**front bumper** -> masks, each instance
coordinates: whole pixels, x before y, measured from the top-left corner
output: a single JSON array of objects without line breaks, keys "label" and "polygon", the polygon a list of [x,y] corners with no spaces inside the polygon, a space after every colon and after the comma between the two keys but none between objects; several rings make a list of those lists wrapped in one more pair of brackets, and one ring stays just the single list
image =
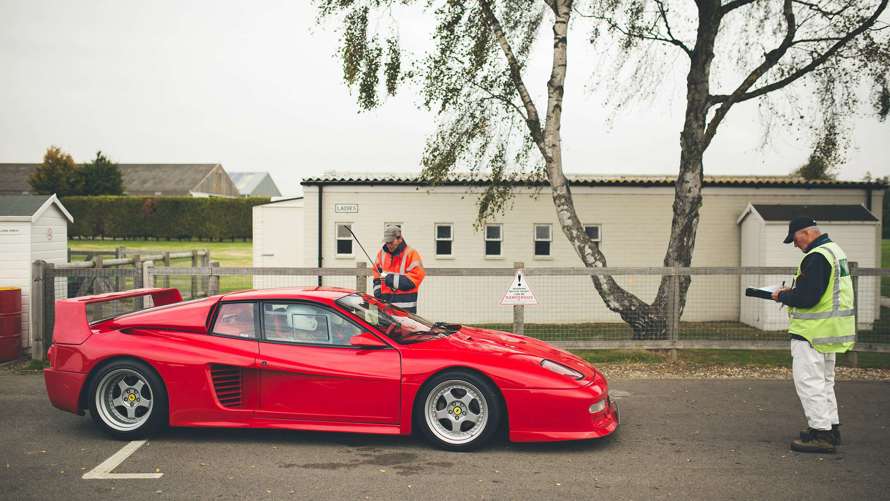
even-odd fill
[{"label": "front bumper", "polygon": [[79,404],[80,395],[87,375],[82,373],[63,371],[48,368],[44,370],[45,384],[49,398],[53,406],[62,410],[78,414],[83,414]]},{"label": "front bumper", "polygon": [[606,407],[600,412],[590,414],[589,409],[591,404],[601,399],[599,389],[593,384],[581,388],[573,389],[545,390],[541,389],[505,390],[503,394],[507,405],[509,426],[509,439],[514,442],[538,442],[593,439],[608,436],[616,430],[619,424],[619,410],[616,402],[606,395]]}]

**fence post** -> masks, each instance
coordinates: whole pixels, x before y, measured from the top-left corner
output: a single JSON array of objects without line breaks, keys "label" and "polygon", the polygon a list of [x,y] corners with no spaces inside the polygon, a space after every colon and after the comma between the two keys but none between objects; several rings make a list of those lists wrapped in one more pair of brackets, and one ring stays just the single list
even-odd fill
[{"label": "fence post", "polygon": [[[126,257],[125,247],[117,247],[115,250],[115,258],[120,259]],[[114,287],[116,292],[122,290],[121,283],[121,278],[119,275],[115,275],[115,283]]]},{"label": "fence post", "polygon": [[356,275],[356,291],[362,293],[367,293],[367,276],[364,271],[364,269],[367,269],[367,265],[364,261],[356,262],[356,266],[359,270]]},{"label": "fence post", "polygon": [[154,262],[150,260],[142,262],[142,275],[143,287],[148,288],[154,288],[154,274],[152,270],[154,266]]},{"label": "fence post", "polygon": [[[55,265],[52,263],[44,263],[43,268],[43,330],[41,338],[40,355],[40,360],[44,360],[47,352],[52,342],[54,324],[55,298]],[[34,354],[34,350],[32,348],[32,358]]]},{"label": "fence post", "polygon": [[[513,332],[520,335],[524,335],[524,305],[513,305]],[[524,262],[514,262],[514,271],[519,272],[517,271],[524,268]]]},{"label": "fence post", "polygon": [[[201,261],[200,266],[203,268],[208,268],[210,265],[210,251],[207,249],[203,249],[203,253],[201,256]],[[209,296],[209,275],[207,276],[201,275],[201,291],[205,296]]]},{"label": "fence post", "polygon": [[[171,252],[167,251],[163,253],[162,262],[164,267],[171,267],[170,260],[170,253]],[[169,274],[165,274],[162,279],[163,287],[168,288],[170,287],[170,278]]]},{"label": "fence post", "polygon": [[680,310],[679,306],[680,286],[680,280],[679,267],[675,265],[671,269],[670,288],[669,292],[668,305],[667,334],[673,346],[670,350],[670,360],[675,363],[678,359],[678,352],[676,346],[679,339],[679,317]]},{"label": "fence post", "polygon": [[[190,283],[191,293],[191,298],[193,299],[197,297],[198,291],[198,274],[192,274]],[[192,249],[191,264],[192,268],[198,267],[199,262],[197,249]]]},{"label": "fence post", "polygon": [[46,263],[42,260],[37,260],[32,263],[32,283],[31,288],[30,317],[31,347],[32,360],[43,360],[44,318],[44,311],[46,299],[43,294],[44,290],[43,284],[44,276],[44,268]]},{"label": "fence post", "polygon": [[[858,309],[859,303],[859,291],[858,262],[849,262],[848,264],[853,286],[854,303],[853,307],[854,311],[854,334],[858,335],[858,327],[859,313]],[[850,351],[848,354],[848,359],[851,366],[855,368],[859,368],[858,352]]]},{"label": "fence post", "polygon": [[[136,289],[144,288],[144,275],[142,266],[141,257],[139,254],[134,254],[132,257],[135,272],[133,283],[133,288]],[[140,296],[134,299],[134,301],[136,310],[140,310],[144,309],[144,298]]]},{"label": "fence post", "polygon": [[208,296],[219,294],[220,290],[220,276],[215,274],[214,273],[214,268],[219,268],[219,262],[214,261],[210,263],[210,267],[208,283]]}]

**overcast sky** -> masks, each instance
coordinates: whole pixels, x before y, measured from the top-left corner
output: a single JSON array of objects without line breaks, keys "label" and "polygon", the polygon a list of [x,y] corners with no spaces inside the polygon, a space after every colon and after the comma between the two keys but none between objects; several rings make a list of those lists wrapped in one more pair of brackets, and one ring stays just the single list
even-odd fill
[{"label": "overcast sky", "polygon": [[[338,37],[335,25],[315,26],[315,11],[308,1],[288,0],[240,1],[0,0],[0,162],[39,162],[48,145],[58,145],[80,162],[90,160],[98,149],[120,163],[220,163],[229,171],[269,171],[285,195],[298,193],[300,179],[330,171],[417,172],[426,135],[432,130],[433,116],[417,109],[415,95],[404,91],[374,112],[358,113],[354,98],[342,82],[340,65],[335,56]],[[609,126],[603,96],[587,90],[590,77],[576,61],[583,58],[583,35],[573,39],[563,127],[566,172],[605,174],[676,174],[679,155],[683,78],[669,83],[657,102],[622,113]],[[706,157],[706,174],[785,174],[805,161],[811,147],[778,130],[769,148],[760,149],[762,130],[755,105],[738,105],[721,128]],[[857,123],[853,149],[840,177],[860,180],[867,170],[876,175],[890,175],[890,124],[864,118]],[[428,27],[419,16],[409,16],[400,33],[410,43],[423,44]],[[548,75],[539,72],[529,80],[540,95]],[[544,57],[531,66],[532,72],[550,65]]]}]

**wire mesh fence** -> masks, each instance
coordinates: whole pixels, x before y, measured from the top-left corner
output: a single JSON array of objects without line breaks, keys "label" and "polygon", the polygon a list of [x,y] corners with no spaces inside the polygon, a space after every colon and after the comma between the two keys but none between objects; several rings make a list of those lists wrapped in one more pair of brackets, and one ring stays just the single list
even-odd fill
[{"label": "wire mesh fence", "polygon": [[[792,283],[793,268],[525,268],[526,281],[538,304],[518,307],[500,305],[517,269],[505,268],[465,269],[429,269],[419,292],[418,313],[428,319],[514,332],[569,346],[605,348],[641,346],[739,348],[773,346],[788,339],[788,310],[775,302],[745,296],[745,288]],[[148,267],[143,272],[133,269],[54,269],[52,277],[54,299],[143,287],[173,287],[179,289],[185,300],[239,290],[322,286],[372,291],[369,268],[274,268]],[[890,307],[882,307],[882,282],[890,281],[890,269],[853,268],[859,348],[883,351],[890,346]],[[131,299],[102,304],[87,312],[91,320],[114,316],[148,306],[147,301]]]},{"label": "wire mesh fence", "polygon": [[[435,321],[444,321],[514,332],[520,330],[527,335],[549,341],[570,342],[650,341],[771,342],[787,340],[788,310],[775,302],[745,296],[745,288],[790,283],[794,270],[789,268],[622,268],[593,270],[572,268],[544,268],[523,270],[538,304],[523,307],[523,325],[516,326],[513,307],[499,304],[514,277],[514,268],[492,269],[429,269],[418,298],[418,314]],[[207,270],[159,268],[152,271],[156,286],[158,279],[185,285],[193,273],[211,273],[221,293],[234,290],[318,286],[371,290],[369,270],[362,268],[317,269],[313,268],[216,268]],[[890,269],[856,269],[857,312],[859,340],[866,343],[890,343],[890,308],[880,308],[881,276],[890,277]],[[611,281],[616,284],[610,300],[607,291],[596,286]]]}]

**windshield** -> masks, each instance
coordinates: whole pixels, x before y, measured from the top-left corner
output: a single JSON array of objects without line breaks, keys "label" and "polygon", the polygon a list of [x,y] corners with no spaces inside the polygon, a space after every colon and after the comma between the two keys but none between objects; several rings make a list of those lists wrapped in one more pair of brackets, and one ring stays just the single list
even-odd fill
[{"label": "windshield", "polygon": [[353,294],[339,299],[335,302],[341,307],[360,318],[400,344],[408,344],[431,340],[449,335],[454,330],[451,325],[431,322],[417,315],[408,312],[365,294]]}]

